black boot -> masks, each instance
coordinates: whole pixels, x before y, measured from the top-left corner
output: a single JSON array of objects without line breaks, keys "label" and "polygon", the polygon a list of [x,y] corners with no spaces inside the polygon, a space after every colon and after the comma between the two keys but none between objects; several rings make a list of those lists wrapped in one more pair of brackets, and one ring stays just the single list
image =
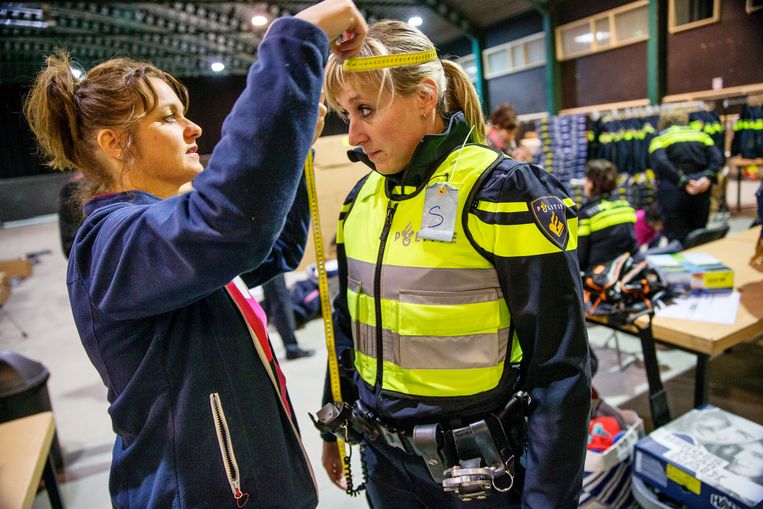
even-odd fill
[{"label": "black boot", "polygon": [[313,356],[315,352],[313,349],[303,349],[296,345],[289,345],[286,350],[286,359],[291,360]]}]

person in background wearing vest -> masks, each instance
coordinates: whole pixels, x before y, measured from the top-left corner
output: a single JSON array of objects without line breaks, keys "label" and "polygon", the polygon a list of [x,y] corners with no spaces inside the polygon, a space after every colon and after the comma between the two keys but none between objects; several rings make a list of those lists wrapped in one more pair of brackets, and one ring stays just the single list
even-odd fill
[{"label": "person in background wearing vest", "polygon": [[[69,257],[67,283],[72,310],[82,343],[108,390],[109,413],[116,436],[109,485],[113,506],[167,509],[212,507],[311,508],[317,505],[316,482],[301,443],[282,374],[272,354],[261,310],[237,275],[255,269],[261,282],[298,265],[306,240],[310,212],[302,171],[322,109],[319,105],[324,67],[330,47],[341,59],[358,51],[368,27],[350,0],[328,0],[270,25],[247,77],[246,87],[223,124],[221,139],[203,173],[196,141],[202,129],[186,117],[189,92],[174,77],[150,64],[123,58],[107,60],[75,79],[66,52],[49,56],[26,101],[24,110],[44,156],[55,169],[74,168],[85,173],[88,188],[84,222],[78,230]],[[180,186],[193,179],[194,191],[178,194]]]},{"label": "person in background wearing vest", "polygon": [[[329,59],[325,83],[328,105],[349,123],[350,159],[367,165],[371,171],[353,188],[340,211],[337,239],[340,281],[334,316],[338,356],[355,360],[344,364],[343,394],[357,394],[357,402],[388,435],[365,440],[364,458],[367,469],[367,498],[373,508],[511,507],[576,508],[581,488],[591,396],[589,359],[577,255],[577,212],[561,184],[542,168],[513,160],[485,145],[484,123],[476,92],[465,72],[454,62],[439,59],[429,38],[403,22],[385,20],[371,26],[360,56],[427,54],[427,62],[359,72],[346,72],[336,58]],[[512,488],[503,493],[494,490],[487,499],[464,502],[454,493],[443,491],[444,470],[463,460],[477,460],[481,466],[506,443],[515,458],[493,456],[493,466],[507,466],[514,476]],[[336,486],[346,487],[339,451],[326,432],[322,464]],[[413,439],[413,429],[435,429],[432,456],[425,460]],[[529,405],[496,418],[519,389],[531,396]],[[528,438],[513,444],[508,434],[526,419]],[[496,473],[495,484],[506,489],[512,482],[508,475]],[[479,451],[467,446],[472,423]],[[490,433],[479,424],[490,421]],[[327,387],[324,404],[331,398]]]},{"label": "person in background wearing vest", "polygon": [[722,164],[722,155],[708,134],[688,126],[688,114],[680,111],[667,111],[660,115],[660,134],[651,140],[649,148],[649,160],[658,180],[657,198],[662,211],[663,229],[665,236],[670,240],[684,241],[689,232],[706,226],[709,215],[711,194],[710,189]]},{"label": "person in background wearing vest", "polygon": [[579,213],[578,246],[578,256],[581,270],[587,272],[597,265],[611,260],[626,252],[634,255],[638,250],[634,226],[637,214],[626,199],[613,199],[611,195],[617,184],[617,169],[610,161],[603,159],[596,159],[587,162],[585,172],[584,194],[590,198],[581,208]]}]

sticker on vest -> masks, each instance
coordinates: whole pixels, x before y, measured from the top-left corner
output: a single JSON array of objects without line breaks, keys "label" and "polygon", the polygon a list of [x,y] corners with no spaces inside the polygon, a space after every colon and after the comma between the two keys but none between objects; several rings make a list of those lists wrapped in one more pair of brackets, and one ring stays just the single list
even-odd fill
[{"label": "sticker on vest", "polygon": [[569,237],[566,216],[566,206],[560,198],[552,196],[546,196],[533,200],[530,204],[530,208],[537,227],[545,236],[549,240],[556,246],[563,250],[566,249]]},{"label": "sticker on vest", "polygon": [[425,199],[421,229],[418,233],[418,238],[444,242],[453,242],[455,225],[458,208],[458,189],[446,183],[436,183],[426,187]]}]

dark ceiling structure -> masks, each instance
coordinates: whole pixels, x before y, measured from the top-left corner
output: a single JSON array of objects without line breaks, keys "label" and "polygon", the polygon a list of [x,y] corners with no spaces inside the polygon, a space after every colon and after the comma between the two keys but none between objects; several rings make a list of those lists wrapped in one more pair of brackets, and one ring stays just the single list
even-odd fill
[{"label": "dark ceiling structure", "polygon": [[[278,17],[295,13],[316,2],[286,0],[281,1],[250,3],[217,1],[195,2],[0,2],[0,83],[29,82],[41,67],[45,56],[57,48],[68,49],[78,64],[85,69],[112,56],[126,56],[151,62],[179,77],[188,77],[218,74],[244,74],[256,57],[258,47],[270,21]],[[356,4],[369,20],[388,18],[405,20],[418,15],[422,20],[421,29],[439,46],[469,35],[477,36],[488,27],[531,9],[531,3],[526,0],[357,0]],[[224,69],[216,73],[212,68],[212,63],[224,64]],[[265,23],[255,27],[253,19]]]}]

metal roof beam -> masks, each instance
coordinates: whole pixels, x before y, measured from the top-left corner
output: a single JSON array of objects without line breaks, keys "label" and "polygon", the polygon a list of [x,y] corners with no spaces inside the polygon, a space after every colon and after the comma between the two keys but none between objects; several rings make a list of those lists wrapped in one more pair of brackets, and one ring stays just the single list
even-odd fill
[{"label": "metal roof beam", "polygon": [[[24,53],[32,55],[49,52],[55,48],[62,46],[74,52],[75,59],[92,60],[92,61],[119,56],[127,56],[138,59],[150,60],[153,64],[163,60],[173,59],[180,60],[197,60],[201,66],[206,67],[208,58],[218,53],[191,53],[162,45],[132,40],[125,40],[118,36],[81,35],[55,40],[38,36],[16,38],[12,41],[5,39],[2,47],[12,45],[17,47],[10,54]],[[228,68],[247,67],[251,64],[245,60],[237,59],[231,59],[228,63]],[[149,51],[136,50],[129,46],[141,46]],[[27,49],[22,48],[25,43],[32,45]],[[150,53],[150,58],[144,57],[145,53]],[[96,42],[106,42],[106,44],[96,44]]]},{"label": "metal roof beam", "polygon": [[482,52],[484,49],[484,33],[468,21],[466,16],[458,10],[446,3],[440,0],[414,0],[417,5],[425,7],[429,9],[449,23],[456,27],[470,39],[475,58],[475,62],[477,71],[476,76],[476,87],[478,95],[482,103],[483,111],[486,111],[489,105],[489,101],[488,92],[484,75],[484,67],[482,64]]},{"label": "metal roof beam", "polygon": [[[257,34],[250,32],[218,31],[219,30],[198,29],[194,28],[189,31],[180,31],[176,29],[174,31],[153,29],[132,29],[113,26],[109,35],[137,36],[158,34],[161,35],[184,36],[193,36],[210,34],[214,35],[233,36],[250,36],[256,39],[258,45],[261,39]],[[19,30],[40,35],[64,35],[84,33],[93,34],[92,30],[73,28],[75,27],[65,27],[52,25],[45,27],[4,26],[0,25],[0,37],[4,36],[12,30]]]},{"label": "metal roof beam", "polygon": [[427,8],[460,30],[468,37],[476,37],[481,35],[480,30],[469,22],[467,17],[462,13],[441,0],[415,0],[415,4]]},{"label": "metal roof beam", "polygon": [[[63,24],[76,23],[82,18],[99,23],[106,33],[112,26],[115,32],[126,31],[128,36],[130,30],[141,30],[146,33],[140,35],[155,35],[163,36],[168,35],[168,31],[164,28],[147,23],[124,19],[118,16],[88,11],[80,11],[58,7],[50,7],[50,15],[60,18],[56,22],[66,20]],[[224,43],[209,40],[206,34],[221,36],[225,35],[203,30],[184,33],[169,33],[169,35],[177,35],[188,44],[197,44],[213,51],[220,52],[240,58],[247,58],[253,61],[260,41],[247,41],[236,38],[234,43],[241,43],[245,45],[242,52],[234,48],[220,47]],[[151,13],[151,9],[147,9],[150,15],[160,18],[164,24],[170,22],[179,26],[177,20],[172,19],[172,13],[164,11]],[[98,6],[100,10],[108,6]]]}]

